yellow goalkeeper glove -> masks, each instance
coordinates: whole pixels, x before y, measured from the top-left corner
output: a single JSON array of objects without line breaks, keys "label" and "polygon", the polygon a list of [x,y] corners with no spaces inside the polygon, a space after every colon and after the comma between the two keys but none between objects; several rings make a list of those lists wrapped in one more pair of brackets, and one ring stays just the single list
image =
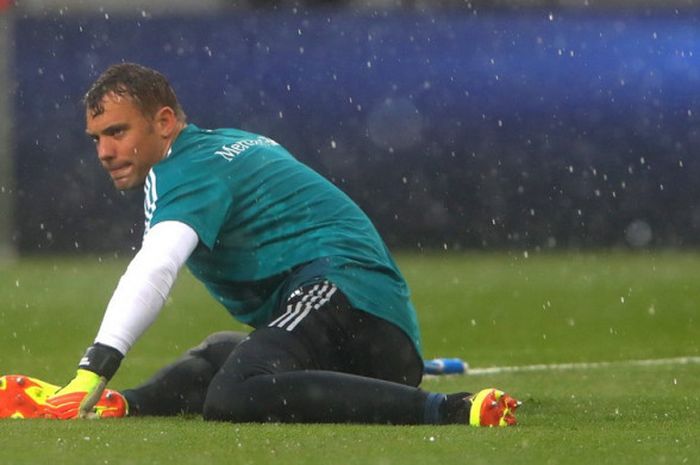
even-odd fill
[{"label": "yellow goalkeeper glove", "polygon": [[74,379],[48,399],[45,409],[48,415],[59,419],[86,418],[90,417],[94,407],[98,402],[107,383],[107,379],[93,372],[83,369],[78,369]]},{"label": "yellow goalkeeper glove", "polygon": [[62,419],[83,418],[93,418],[97,416],[94,409],[95,405],[99,402],[103,391],[107,383],[117,371],[123,356],[120,352],[113,348],[102,344],[97,343],[89,347],[81,360],[75,378],[46,400],[46,416]]}]

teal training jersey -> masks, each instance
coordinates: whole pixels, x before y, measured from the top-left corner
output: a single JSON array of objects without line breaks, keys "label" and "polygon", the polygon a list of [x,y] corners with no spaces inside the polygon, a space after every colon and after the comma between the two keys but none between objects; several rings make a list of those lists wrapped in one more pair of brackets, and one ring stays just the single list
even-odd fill
[{"label": "teal training jersey", "polygon": [[410,300],[408,287],[379,235],[369,219],[353,201],[326,179],[297,160],[282,147],[269,138],[234,129],[203,130],[190,123],[178,136],[166,157],[152,168],[146,180],[145,197],[146,232],[158,222],[173,220],[188,224],[199,236],[200,242],[186,263],[193,275],[202,281],[212,295],[239,321],[257,327],[269,322],[278,310],[281,299],[303,284],[326,278],[333,282],[346,295],[352,306],[394,323],[409,336],[420,354],[420,341],[416,315]]}]

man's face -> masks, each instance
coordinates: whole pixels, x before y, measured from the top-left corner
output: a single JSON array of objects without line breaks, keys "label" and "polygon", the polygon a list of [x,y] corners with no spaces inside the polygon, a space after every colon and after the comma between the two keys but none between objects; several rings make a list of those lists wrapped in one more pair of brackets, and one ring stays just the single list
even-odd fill
[{"label": "man's face", "polygon": [[135,188],[143,184],[151,167],[161,160],[167,147],[167,142],[158,132],[154,123],[154,119],[147,116],[134,104],[131,97],[108,93],[103,99],[104,112],[94,117],[88,109],[86,117],[87,121],[87,132],[95,141],[98,157],[103,167],[108,171],[116,188],[120,190],[125,190]]}]

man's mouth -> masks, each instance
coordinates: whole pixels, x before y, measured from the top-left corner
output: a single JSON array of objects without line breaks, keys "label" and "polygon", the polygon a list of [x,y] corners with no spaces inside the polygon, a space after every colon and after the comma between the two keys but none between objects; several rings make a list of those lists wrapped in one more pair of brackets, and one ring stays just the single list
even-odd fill
[{"label": "man's mouth", "polygon": [[113,179],[117,179],[127,176],[131,168],[130,164],[120,166],[111,168],[108,169],[109,173],[112,178]]}]

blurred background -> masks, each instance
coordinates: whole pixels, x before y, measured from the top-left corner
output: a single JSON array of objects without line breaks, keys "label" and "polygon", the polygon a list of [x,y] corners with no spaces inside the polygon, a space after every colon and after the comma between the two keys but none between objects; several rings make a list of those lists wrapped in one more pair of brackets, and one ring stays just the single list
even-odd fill
[{"label": "blurred background", "polygon": [[361,205],[393,248],[407,250],[512,249],[530,251],[553,249],[682,247],[700,245],[700,131],[700,1],[683,0],[368,0],[246,1],[220,0],[176,1],[0,0],[0,255],[81,252],[129,251],[139,246],[142,230],[142,192],[117,193],[97,163],[92,142],[85,135],[81,97],[92,81],[113,62],[132,61],[156,68],[170,78],[191,122],[203,127],[236,127],[270,136],[340,187]]}]

